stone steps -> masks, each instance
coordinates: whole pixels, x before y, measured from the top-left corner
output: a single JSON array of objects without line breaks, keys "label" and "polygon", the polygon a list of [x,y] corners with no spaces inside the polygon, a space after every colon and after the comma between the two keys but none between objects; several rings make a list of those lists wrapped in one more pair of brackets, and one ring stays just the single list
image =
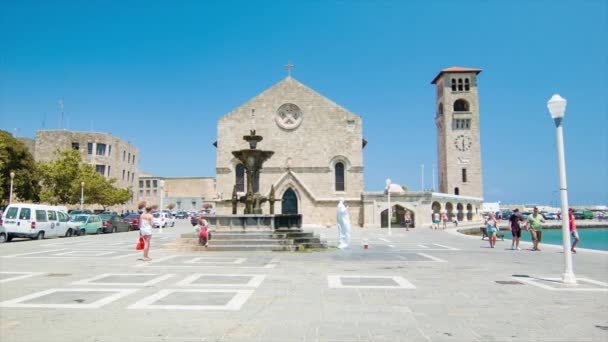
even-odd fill
[{"label": "stone steps", "polygon": [[251,231],[237,230],[220,230],[211,232],[211,239],[207,248],[198,245],[198,233],[194,232],[181,235],[182,241],[189,245],[193,245],[194,249],[200,251],[294,251],[312,248],[317,249],[323,249],[327,248],[327,244],[321,240],[311,232],[305,232],[298,228],[283,228],[276,230]]},{"label": "stone steps", "polygon": [[193,250],[198,251],[296,251],[298,246],[290,245],[262,245],[264,244],[256,245],[216,245],[210,243],[208,247],[199,246]]},{"label": "stone steps", "polygon": [[[285,233],[259,232],[245,232],[241,233],[233,232],[216,232],[212,231],[211,234],[213,240],[222,239],[226,240],[231,239],[286,239],[288,235]],[[181,237],[184,238],[198,239],[198,233],[191,233],[187,234],[182,234]]]},{"label": "stone steps", "polygon": [[217,239],[213,236],[211,241],[210,239],[210,244],[217,245],[257,245],[255,244],[262,245],[293,245],[294,241],[290,239],[248,239],[250,238],[244,239]]}]

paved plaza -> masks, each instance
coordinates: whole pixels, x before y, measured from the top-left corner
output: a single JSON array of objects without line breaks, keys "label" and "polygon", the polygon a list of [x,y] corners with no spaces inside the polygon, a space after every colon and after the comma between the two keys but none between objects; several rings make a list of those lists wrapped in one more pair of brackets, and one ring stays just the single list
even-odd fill
[{"label": "paved plaza", "polygon": [[[151,262],[138,261],[142,254],[134,250],[138,232],[33,241],[16,241],[0,245],[0,341],[146,341],[392,341],[608,341],[608,253],[582,250],[574,256],[575,272],[580,282],[575,286],[564,286],[558,280],[563,270],[563,255],[559,248],[541,245],[542,252],[510,249],[510,241],[498,242],[496,249],[490,249],[487,241],[449,231],[422,229],[393,229],[390,237],[386,229],[354,229],[351,249],[289,253],[265,252],[195,252],[180,248],[176,241],[181,233],[193,231],[188,221],[178,221],[176,227],[167,229],[161,234],[156,230],[152,241]],[[314,229],[332,245],[336,245],[337,229]],[[363,242],[369,243],[369,249],[362,249]]]}]

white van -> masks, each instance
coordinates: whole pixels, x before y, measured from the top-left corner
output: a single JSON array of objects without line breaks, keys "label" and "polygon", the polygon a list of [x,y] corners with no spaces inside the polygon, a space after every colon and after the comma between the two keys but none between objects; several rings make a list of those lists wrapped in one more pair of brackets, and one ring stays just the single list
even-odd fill
[{"label": "white van", "polygon": [[27,237],[33,239],[42,239],[46,237],[53,237],[66,236],[69,227],[68,226],[69,217],[62,207],[35,204],[21,203],[13,203],[8,206],[4,213],[4,220],[3,224],[6,230],[7,237],[7,241],[11,241],[15,237]]}]

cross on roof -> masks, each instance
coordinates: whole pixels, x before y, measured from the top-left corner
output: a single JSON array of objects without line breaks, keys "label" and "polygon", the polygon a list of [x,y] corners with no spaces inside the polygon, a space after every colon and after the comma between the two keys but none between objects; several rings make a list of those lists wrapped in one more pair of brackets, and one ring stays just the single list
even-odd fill
[{"label": "cross on roof", "polygon": [[288,65],[287,63],[285,66],[288,71],[288,77],[291,77],[291,69],[292,69],[296,66],[292,64],[291,61],[288,61]]}]

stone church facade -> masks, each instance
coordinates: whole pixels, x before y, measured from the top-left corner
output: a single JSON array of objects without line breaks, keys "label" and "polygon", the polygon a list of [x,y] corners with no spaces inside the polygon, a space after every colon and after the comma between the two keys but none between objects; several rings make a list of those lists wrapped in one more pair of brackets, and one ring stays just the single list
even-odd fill
[{"label": "stone church facade", "polygon": [[[353,226],[370,227],[386,227],[388,223],[388,200],[386,192],[364,192],[363,152],[366,142],[363,138],[361,117],[336,104],[293,78],[289,76],[218,120],[216,149],[216,190],[220,197],[215,203],[217,214],[231,214],[230,198],[236,183],[239,196],[243,196],[247,187],[243,167],[231,152],[249,147],[242,137],[254,129],[264,139],[258,144],[257,149],[274,151],[274,155],[265,163],[260,175],[259,192],[267,197],[273,185],[275,190],[275,213],[298,213],[303,215],[303,224],[333,227],[336,222],[336,206],[341,197],[347,201]],[[442,193],[391,191],[391,227],[400,227],[406,212],[413,216],[416,228],[431,225],[433,213],[445,213],[462,221],[481,221],[482,196],[480,143],[478,126],[468,131],[465,148],[458,156],[452,149],[462,148],[460,124],[446,128],[440,119],[467,119],[478,122],[476,82],[475,77],[481,70],[465,69],[470,82],[475,82],[475,92],[449,93],[452,89],[442,89],[442,97],[437,102],[448,102],[466,97],[470,110],[436,114],[438,141],[438,160]],[[454,158],[466,159],[480,167],[472,168],[457,194],[446,192],[463,168]],[[443,69],[432,83],[440,79],[441,87],[450,87],[452,78],[465,70]],[[262,205],[263,213],[269,213],[269,203]],[[239,203],[238,213],[242,213],[244,205]]]},{"label": "stone church facade", "polygon": [[[260,175],[259,192],[267,197],[273,185],[275,189],[275,213],[303,213],[303,224],[335,224],[336,206],[339,198],[345,198],[350,204],[353,222],[357,223],[361,214],[361,195],[363,191],[363,153],[362,122],[361,117],[347,110],[307,87],[292,77],[287,77],[240,107],[219,119],[217,137],[216,182],[217,190],[225,200],[217,202],[217,213],[229,214],[231,206],[228,200],[235,184],[239,184],[238,195],[242,196],[247,187],[238,161],[231,152],[249,147],[242,137],[252,129],[264,138],[258,145],[258,149],[274,151],[274,155],[265,163]],[[265,213],[269,213],[269,204],[265,203],[262,207]]]}]

